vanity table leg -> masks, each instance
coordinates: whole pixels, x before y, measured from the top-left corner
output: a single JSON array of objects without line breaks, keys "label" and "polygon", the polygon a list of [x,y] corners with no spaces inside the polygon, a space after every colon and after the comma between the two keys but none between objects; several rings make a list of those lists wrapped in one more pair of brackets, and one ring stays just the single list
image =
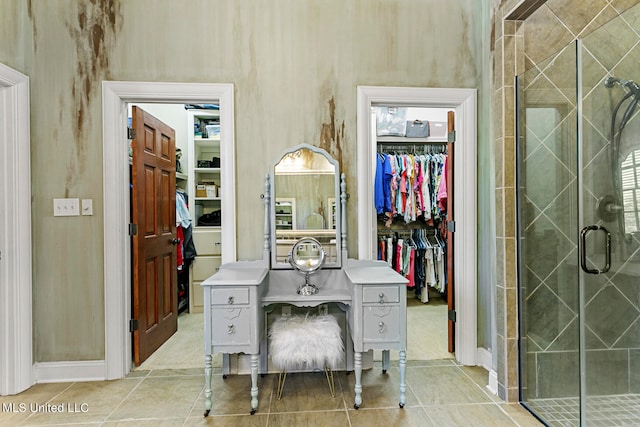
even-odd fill
[{"label": "vanity table leg", "polygon": [[258,385],[257,383],[258,379],[258,375],[259,355],[257,354],[251,354],[251,384],[251,415],[255,414],[258,406]]},{"label": "vanity table leg", "polygon": [[406,394],[406,351],[399,351],[399,359],[400,381],[400,394],[399,405],[401,409],[405,406]]},{"label": "vanity table leg", "polygon": [[354,361],[355,383],[355,389],[354,387],[355,395],[355,399],[354,408],[358,410],[362,402],[362,395],[361,397],[362,389],[361,381],[362,367],[362,352],[354,352]]},{"label": "vanity table leg", "polygon": [[212,405],[212,390],[211,386],[212,374],[212,357],[210,353],[205,356],[205,387],[204,391],[205,401],[205,408],[204,417],[207,417],[210,412]]},{"label": "vanity table leg", "polygon": [[390,358],[390,350],[382,350],[382,370],[383,374],[386,374],[389,368]]}]

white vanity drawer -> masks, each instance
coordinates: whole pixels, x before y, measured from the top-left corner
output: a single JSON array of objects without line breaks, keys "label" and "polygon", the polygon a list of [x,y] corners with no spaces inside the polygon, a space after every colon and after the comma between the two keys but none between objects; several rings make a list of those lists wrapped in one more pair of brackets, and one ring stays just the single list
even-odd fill
[{"label": "white vanity drawer", "polygon": [[211,291],[211,296],[212,306],[218,306],[223,305],[227,306],[249,304],[249,288],[213,288]]},{"label": "white vanity drawer", "polygon": [[207,255],[221,255],[222,251],[221,236],[221,231],[217,230],[194,230],[193,235],[192,233],[194,243],[198,256]]},{"label": "white vanity drawer", "polygon": [[211,308],[212,318],[211,324],[212,326],[212,340],[215,345],[249,345],[251,342],[251,315],[250,308],[246,307],[242,308]]},{"label": "white vanity drawer", "polygon": [[367,304],[368,303],[384,304],[385,303],[398,303],[400,299],[400,291],[397,286],[364,286],[362,292],[363,290],[363,303]]},{"label": "white vanity drawer", "polygon": [[375,306],[368,306],[363,308],[363,324],[364,328],[363,337],[363,342],[391,342],[401,340],[400,331],[400,323],[399,306],[383,305],[377,305]]},{"label": "white vanity drawer", "polygon": [[197,256],[194,260],[192,264],[192,268],[191,273],[194,281],[201,281],[205,280],[214,274],[218,271],[221,264],[221,258],[212,256]]}]

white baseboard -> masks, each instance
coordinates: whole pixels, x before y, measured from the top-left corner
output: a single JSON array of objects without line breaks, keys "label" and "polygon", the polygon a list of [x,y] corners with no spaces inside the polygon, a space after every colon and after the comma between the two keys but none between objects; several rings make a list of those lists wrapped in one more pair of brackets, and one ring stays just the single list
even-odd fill
[{"label": "white baseboard", "polygon": [[492,367],[492,354],[488,349],[484,348],[477,348],[477,356],[478,366],[481,366],[488,371],[491,371]]},{"label": "white baseboard", "polygon": [[488,349],[482,348],[478,348],[477,353],[478,365],[481,366],[489,372],[487,388],[492,394],[497,395],[497,388],[498,384],[497,379],[497,375],[496,371],[492,367],[492,353]]},{"label": "white baseboard", "polygon": [[498,394],[498,387],[497,372],[493,370],[490,370],[489,373],[488,383],[486,387],[489,391],[492,394],[497,396]]},{"label": "white baseboard", "polygon": [[105,381],[105,360],[97,360],[95,361],[71,361],[49,362],[43,362],[34,364],[33,369],[33,376],[35,383],[73,382],[100,381]]}]

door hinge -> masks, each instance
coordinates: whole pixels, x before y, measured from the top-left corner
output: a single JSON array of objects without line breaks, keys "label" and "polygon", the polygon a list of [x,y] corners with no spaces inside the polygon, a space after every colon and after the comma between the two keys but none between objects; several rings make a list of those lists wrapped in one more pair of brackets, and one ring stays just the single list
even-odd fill
[{"label": "door hinge", "polygon": [[136,134],[135,129],[127,127],[127,138],[130,140],[132,140],[136,138]]},{"label": "door hinge", "polygon": [[455,322],[456,322],[456,311],[454,310],[448,310],[448,320]]},{"label": "door hinge", "polygon": [[132,236],[137,235],[138,231],[138,227],[137,224],[130,223],[129,226],[129,235]]},{"label": "door hinge", "polygon": [[447,138],[447,142],[452,143],[456,141],[456,134],[455,130],[453,131],[448,132]]},{"label": "door hinge", "polygon": [[136,319],[131,319],[130,322],[129,327],[129,331],[132,332],[138,330],[138,320]]},{"label": "door hinge", "polygon": [[455,232],[455,221],[453,220],[449,220],[447,224],[447,230],[450,232]]}]

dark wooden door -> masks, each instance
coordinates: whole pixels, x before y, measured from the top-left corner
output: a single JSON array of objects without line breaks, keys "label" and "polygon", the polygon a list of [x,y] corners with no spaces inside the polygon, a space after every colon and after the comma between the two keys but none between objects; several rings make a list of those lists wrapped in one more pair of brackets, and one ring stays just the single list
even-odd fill
[{"label": "dark wooden door", "polygon": [[[448,319],[448,352],[453,353],[455,350],[455,316],[454,281],[454,249],[453,232],[449,226],[447,226],[447,245],[446,249],[447,255],[447,289]],[[447,161],[447,219],[450,225],[454,220],[454,178],[453,180],[454,168],[455,116],[453,111],[449,111],[447,116],[448,126],[448,136],[447,152],[448,156]]]},{"label": "dark wooden door", "polygon": [[132,298],[133,326],[133,355],[135,364],[139,365],[164,343],[177,329],[177,287],[176,232],[175,215],[176,211],[175,176],[175,131],[168,126],[138,107],[133,106],[132,125],[135,133],[132,143],[133,152],[132,169],[132,223],[136,225],[137,231],[133,236],[132,252],[133,260]]}]

